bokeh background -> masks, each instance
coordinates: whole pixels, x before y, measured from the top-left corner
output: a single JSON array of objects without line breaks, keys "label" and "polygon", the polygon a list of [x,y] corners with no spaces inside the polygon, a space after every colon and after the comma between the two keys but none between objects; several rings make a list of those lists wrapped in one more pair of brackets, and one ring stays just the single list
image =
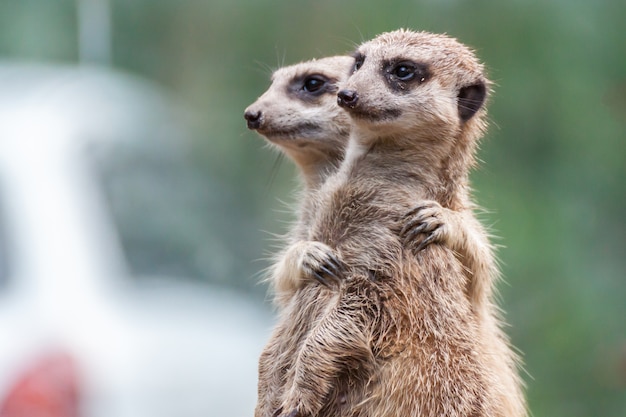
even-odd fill
[{"label": "bokeh background", "polygon": [[[284,232],[292,216],[283,202],[292,202],[298,183],[294,167],[267,148],[261,138],[246,129],[242,110],[267,88],[272,69],[311,58],[351,52],[357,44],[385,31],[402,27],[446,33],[475,48],[496,85],[490,104],[490,129],[480,149],[481,166],[472,177],[478,203],[490,212],[483,218],[497,236],[504,278],[499,288],[511,338],[524,357],[529,406],[533,416],[626,416],[626,26],[626,1],[539,0],[493,1],[477,0],[367,1],[117,0],[111,0],[101,12],[106,18],[80,27],[75,0],[1,0],[0,5],[0,59],[68,65],[96,65],[121,71],[157,84],[189,111],[193,152],[188,161],[208,184],[219,183],[202,203],[190,202],[197,215],[208,217],[207,239],[217,242],[202,254],[204,269],[196,265],[176,271],[214,286],[232,289],[270,309],[260,274],[272,249],[271,234]],[[105,42],[90,53],[79,40],[81,30],[97,30],[98,22],[104,23]],[[150,261],[129,259],[138,269],[151,267]],[[176,237],[162,253],[175,252]]]}]

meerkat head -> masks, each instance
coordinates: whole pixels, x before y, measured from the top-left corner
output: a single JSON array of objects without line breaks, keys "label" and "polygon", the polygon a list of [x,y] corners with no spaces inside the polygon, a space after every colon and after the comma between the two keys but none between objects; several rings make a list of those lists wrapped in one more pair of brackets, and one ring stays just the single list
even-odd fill
[{"label": "meerkat head", "polygon": [[268,90],[246,109],[244,114],[248,128],[255,130],[292,159],[302,171],[308,183],[313,177],[323,176],[336,169],[343,157],[350,131],[350,118],[337,104],[338,84],[346,79],[353,65],[353,58],[346,56],[334,56],[305,62],[279,69],[272,74],[272,82]]},{"label": "meerkat head", "polygon": [[338,93],[338,104],[349,112],[361,140],[367,141],[382,137],[407,137],[427,141],[456,138],[467,131],[475,131],[476,135],[482,134],[484,113],[483,105],[488,92],[488,82],[483,73],[483,67],[470,49],[449,36],[403,30],[399,30],[383,34],[361,45],[354,54],[354,62],[351,75]]}]

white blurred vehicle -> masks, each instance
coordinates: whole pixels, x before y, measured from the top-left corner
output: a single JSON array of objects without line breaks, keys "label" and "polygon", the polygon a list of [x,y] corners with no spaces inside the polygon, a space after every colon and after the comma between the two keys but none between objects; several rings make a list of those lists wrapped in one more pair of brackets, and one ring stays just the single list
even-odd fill
[{"label": "white blurred vehicle", "polygon": [[[39,67],[0,63],[0,417],[168,417],[251,416],[256,398],[257,359],[271,325],[271,314],[244,297],[187,279],[130,277],[121,236],[134,243],[138,268],[161,265],[168,276],[187,271],[168,268],[168,256],[177,251],[189,257],[208,273],[228,270],[216,264],[236,261],[204,227],[194,224],[194,216],[157,204],[158,198],[202,206],[202,200],[192,200],[208,190],[194,190],[191,175],[168,184],[168,174],[178,169],[167,164],[170,157],[177,155],[177,146],[162,148],[159,137],[175,137],[179,132],[168,100],[154,87],[127,76],[96,69]],[[167,235],[168,229],[192,236],[200,245],[186,247],[180,236]],[[141,241],[155,245],[161,236],[170,245],[141,253]],[[154,222],[146,237],[143,229],[133,230],[140,219]],[[117,220],[134,211],[121,229]],[[162,185],[174,194],[162,196]]]}]

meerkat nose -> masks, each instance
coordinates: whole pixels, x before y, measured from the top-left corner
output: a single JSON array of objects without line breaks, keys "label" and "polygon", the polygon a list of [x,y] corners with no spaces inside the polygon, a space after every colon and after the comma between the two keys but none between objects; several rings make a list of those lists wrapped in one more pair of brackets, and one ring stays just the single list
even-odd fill
[{"label": "meerkat nose", "polygon": [[337,100],[339,106],[344,107],[353,108],[356,106],[358,99],[358,95],[356,91],[352,90],[339,90]]},{"label": "meerkat nose", "polygon": [[256,111],[248,110],[244,113],[244,117],[247,121],[247,127],[254,130],[259,128],[261,124],[261,120],[262,112],[260,111]]}]

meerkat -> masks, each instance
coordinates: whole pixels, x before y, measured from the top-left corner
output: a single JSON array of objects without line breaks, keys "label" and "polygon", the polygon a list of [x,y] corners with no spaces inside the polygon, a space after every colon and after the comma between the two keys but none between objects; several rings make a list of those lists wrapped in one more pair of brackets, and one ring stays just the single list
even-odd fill
[{"label": "meerkat", "polygon": [[[336,274],[323,272],[320,268],[339,268],[333,262],[332,255],[327,258],[317,258],[314,245],[306,245],[306,258],[299,254],[300,249],[297,243],[307,235],[312,196],[329,175],[336,172],[343,158],[349,135],[350,124],[349,117],[337,104],[336,97],[339,82],[344,81],[349,74],[354,59],[349,56],[334,56],[303,62],[278,69],[272,75],[272,84],[244,113],[248,128],[257,131],[274,147],[289,157],[298,168],[303,185],[296,221],[288,234],[284,237],[290,250],[278,252],[268,272],[268,280],[274,292],[274,302],[279,308],[279,322],[260,356],[259,365],[257,415],[271,414],[279,405],[286,371],[310,328],[311,317],[320,316],[324,304],[311,299],[303,303],[309,308],[303,309],[290,303],[295,292],[311,278],[328,286],[328,280],[335,278]],[[320,244],[319,254],[325,255],[330,252]],[[290,272],[296,269],[303,272],[302,278]],[[297,260],[296,266],[283,260]]]},{"label": "meerkat", "polygon": [[[276,304],[281,308],[279,312],[283,318],[273,333],[259,360],[259,395],[258,408],[262,410],[275,408],[281,385],[274,382],[284,378],[286,370],[301,341],[309,330],[311,321],[323,313],[317,307],[323,306],[319,299],[309,300],[303,304],[310,308],[303,310],[296,306],[290,306],[289,301],[297,289],[313,280],[329,286],[329,280],[338,280],[341,262],[322,244],[297,244],[307,231],[310,205],[309,200],[329,175],[336,172],[343,157],[349,134],[349,116],[337,104],[336,95],[339,83],[346,79],[352,66],[353,58],[349,56],[337,56],[304,62],[276,70],[272,76],[272,83],[268,90],[244,111],[244,117],[249,128],[255,130],[266,138],[268,142],[290,157],[299,169],[304,185],[299,212],[299,218],[287,239],[292,243],[289,253],[279,253],[269,275],[269,280],[273,285]],[[420,213],[413,210],[408,218],[415,223]],[[282,259],[297,261],[284,263]]]},{"label": "meerkat", "polygon": [[[286,383],[276,415],[296,416],[351,415],[388,416],[396,415],[501,416],[525,416],[525,406],[515,367],[515,358],[499,328],[491,303],[478,313],[467,294],[469,280],[453,250],[445,245],[429,245],[417,253],[405,247],[403,238],[428,229],[410,218],[425,207],[444,217],[447,211],[471,210],[467,174],[473,165],[476,145],[485,128],[483,105],[488,92],[488,82],[471,50],[447,36],[401,30],[382,35],[358,48],[353,73],[338,95],[340,105],[347,110],[354,123],[343,166],[316,193],[308,235],[309,241],[324,243],[343,258],[345,278],[331,296],[324,286],[304,286],[296,296],[309,301],[319,297],[329,301],[315,321],[287,372]],[[415,197],[432,203],[415,209]]]},{"label": "meerkat", "polygon": [[[290,253],[278,252],[269,271],[268,280],[273,288],[276,305],[285,306],[295,291],[306,281],[290,272],[296,269],[306,276],[326,284],[337,275],[331,271],[339,267],[332,257],[317,259],[316,254],[323,256],[330,252],[324,246],[314,252],[315,245],[306,245],[306,259],[301,256],[298,243],[307,233],[311,196],[321,185],[330,174],[336,172],[343,158],[350,131],[349,116],[337,105],[336,96],[339,82],[344,81],[349,74],[353,59],[349,56],[334,56],[303,62],[278,69],[272,75],[272,82],[267,91],[245,110],[244,115],[248,128],[255,130],[280,151],[286,154],[298,167],[304,186],[301,196],[296,221],[286,238]],[[320,268],[331,268],[326,275]],[[297,265],[284,262],[296,259]]]}]

